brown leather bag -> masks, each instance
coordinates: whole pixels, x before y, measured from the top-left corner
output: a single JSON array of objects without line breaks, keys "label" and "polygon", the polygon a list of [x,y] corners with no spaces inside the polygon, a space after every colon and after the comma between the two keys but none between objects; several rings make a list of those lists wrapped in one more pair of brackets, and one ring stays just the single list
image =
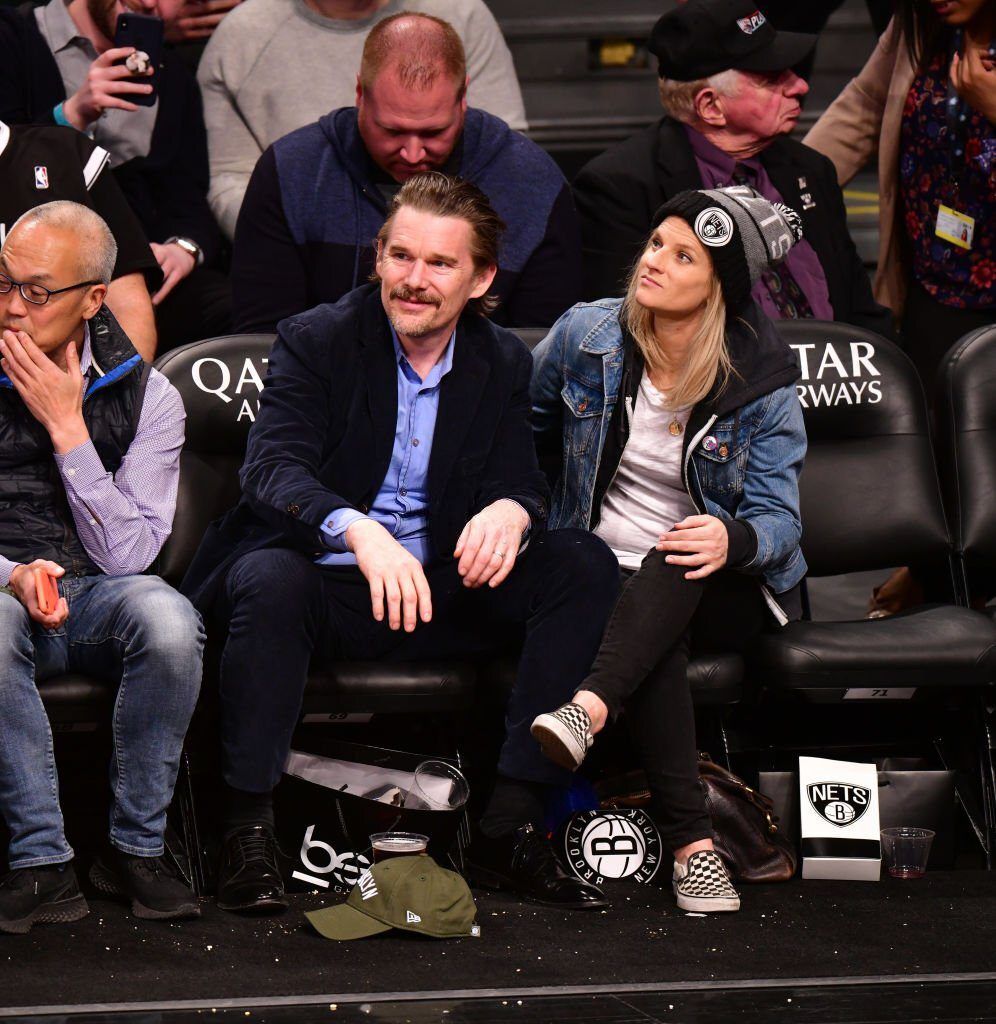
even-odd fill
[{"label": "brown leather bag", "polygon": [[[699,759],[700,782],[705,791],[706,805],[712,820],[714,845],[735,877],[741,882],[752,883],[787,881],[795,875],[797,864],[796,848],[782,833],[770,799],[748,786],[740,778],[705,757]],[[603,808],[644,807],[651,801],[643,772],[632,772],[596,785]]]},{"label": "brown leather bag", "polygon": [[706,804],[712,819],[714,835],[713,840],[717,850],[740,881],[747,883],[757,883],[787,881],[795,875],[798,861],[795,846],[780,831],[771,800],[722,767],[707,759],[699,759],[700,781],[706,792]]}]

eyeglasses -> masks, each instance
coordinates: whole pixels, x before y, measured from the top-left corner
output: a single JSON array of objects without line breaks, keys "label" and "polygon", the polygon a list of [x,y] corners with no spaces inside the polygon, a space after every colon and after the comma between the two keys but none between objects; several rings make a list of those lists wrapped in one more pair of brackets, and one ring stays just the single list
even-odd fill
[{"label": "eyeglasses", "polygon": [[37,305],[45,305],[52,296],[82,288],[103,283],[99,281],[87,281],[62,288],[53,290],[37,284],[31,283],[16,282],[7,275],[0,273],[0,295],[9,294],[16,286],[25,301]]}]

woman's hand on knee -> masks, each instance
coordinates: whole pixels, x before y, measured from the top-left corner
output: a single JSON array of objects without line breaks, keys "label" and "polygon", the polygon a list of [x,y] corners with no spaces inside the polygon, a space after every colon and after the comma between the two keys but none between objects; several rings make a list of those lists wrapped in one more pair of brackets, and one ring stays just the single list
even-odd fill
[{"label": "woman's hand on knee", "polygon": [[721,569],[726,565],[728,553],[728,533],[725,525],[718,517],[707,515],[692,515],[675,524],[669,532],[660,535],[656,548],[666,554],[666,563],[690,568],[684,575],[687,580],[702,579]]}]

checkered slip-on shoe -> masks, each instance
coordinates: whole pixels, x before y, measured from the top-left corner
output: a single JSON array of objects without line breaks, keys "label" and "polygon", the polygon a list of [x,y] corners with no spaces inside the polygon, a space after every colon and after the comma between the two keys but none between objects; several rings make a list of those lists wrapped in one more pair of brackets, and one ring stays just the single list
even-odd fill
[{"label": "checkered slip-on shoe", "polygon": [[537,716],[531,725],[531,734],[540,744],[543,753],[557,765],[572,771],[580,766],[593,742],[590,716],[579,704],[571,702],[554,711]]},{"label": "checkered slip-on shoe", "polygon": [[674,862],[673,885],[678,907],[682,910],[695,913],[731,912],[740,910],[740,896],[731,881],[723,861],[715,851],[707,850],[694,853],[688,859],[686,867]]}]

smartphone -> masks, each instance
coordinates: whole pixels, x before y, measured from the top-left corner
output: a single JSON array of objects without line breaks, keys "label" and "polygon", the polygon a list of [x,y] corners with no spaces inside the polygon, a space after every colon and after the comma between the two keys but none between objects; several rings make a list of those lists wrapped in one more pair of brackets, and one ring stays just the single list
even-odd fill
[{"label": "smartphone", "polygon": [[55,577],[51,576],[46,570],[40,567],[33,569],[38,606],[41,612],[48,614],[54,612],[59,600],[59,593]]},{"label": "smartphone", "polygon": [[156,16],[127,12],[118,15],[113,43],[115,47],[133,46],[138,53],[147,55],[148,64],[153,70],[153,75],[139,74],[124,80],[153,86],[149,94],[127,94],[125,98],[139,106],[151,106],[156,102],[164,35],[164,20]]}]

